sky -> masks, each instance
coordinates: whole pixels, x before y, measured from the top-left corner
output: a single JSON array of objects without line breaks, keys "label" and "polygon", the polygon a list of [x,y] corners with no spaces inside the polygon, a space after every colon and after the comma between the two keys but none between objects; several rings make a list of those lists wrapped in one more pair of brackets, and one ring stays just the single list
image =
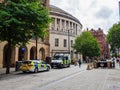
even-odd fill
[{"label": "sky", "polygon": [[104,33],[107,34],[109,30],[112,26],[113,24],[118,22],[119,20],[119,7],[118,3],[120,0],[50,0],[50,4],[58,7],[62,9],[78,19],[81,23],[83,25],[83,29],[81,30],[86,30],[88,28],[89,30],[93,28],[93,29],[97,30],[99,28],[103,29]]}]

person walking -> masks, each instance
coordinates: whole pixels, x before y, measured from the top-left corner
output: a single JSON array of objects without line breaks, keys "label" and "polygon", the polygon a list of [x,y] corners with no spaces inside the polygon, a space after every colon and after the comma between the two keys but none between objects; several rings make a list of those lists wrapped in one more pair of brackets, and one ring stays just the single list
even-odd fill
[{"label": "person walking", "polygon": [[120,68],[120,58],[118,62],[119,66]]},{"label": "person walking", "polygon": [[117,57],[116,62],[119,63],[119,57]]},{"label": "person walking", "polygon": [[115,57],[112,57],[111,59],[113,63],[112,62],[112,67],[115,68],[115,59],[116,61]]},{"label": "person walking", "polygon": [[79,68],[81,67],[81,62],[82,64],[81,59],[78,60]]}]

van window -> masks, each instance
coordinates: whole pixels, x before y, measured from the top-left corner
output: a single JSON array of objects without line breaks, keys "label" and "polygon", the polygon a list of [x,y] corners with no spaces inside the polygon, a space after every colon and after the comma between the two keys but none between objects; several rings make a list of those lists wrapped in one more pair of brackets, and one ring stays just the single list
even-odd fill
[{"label": "van window", "polygon": [[46,64],[47,63],[43,61],[42,64]]},{"label": "van window", "polygon": [[65,58],[62,56],[57,55],[59,56],[54,56],[53,60],[63,60]]},{"label": "van window", "polygon": [[68,60],[68,57],[66,55],[66,60]]}]

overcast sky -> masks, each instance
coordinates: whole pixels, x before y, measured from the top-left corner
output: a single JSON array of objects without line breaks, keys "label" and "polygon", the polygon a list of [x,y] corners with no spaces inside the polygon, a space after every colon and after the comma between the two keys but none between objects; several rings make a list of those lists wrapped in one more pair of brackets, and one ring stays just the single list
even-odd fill
[{"label": "overcast sky", "polygon": [[81,22],[83,26],[83,30],[85,30],[87,28],[92,29],[90,28],[96,29],[100,28],[99,27],[104,30],[104,33],[106,33],[106,35],[109,29],[113,24],[118,22],[119,20],[119,8],[118,3],[120,0],[50,0],[50,4],[53,5],[54,5],[60,8],[77,18],[78,18],[80,22]]}]

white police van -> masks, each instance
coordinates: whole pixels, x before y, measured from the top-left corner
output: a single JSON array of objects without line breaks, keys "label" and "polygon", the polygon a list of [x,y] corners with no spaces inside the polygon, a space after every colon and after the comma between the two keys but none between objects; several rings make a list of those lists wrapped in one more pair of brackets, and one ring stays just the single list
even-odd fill
[{"label": "white police van", "polygon": [[71,62],[70,55],[71,54],[66,54],[62,53],[64,54],[55,54],[55,55],[51,61],[51,66],[52,68],[57,67],[57,68],[70,67]]}]

